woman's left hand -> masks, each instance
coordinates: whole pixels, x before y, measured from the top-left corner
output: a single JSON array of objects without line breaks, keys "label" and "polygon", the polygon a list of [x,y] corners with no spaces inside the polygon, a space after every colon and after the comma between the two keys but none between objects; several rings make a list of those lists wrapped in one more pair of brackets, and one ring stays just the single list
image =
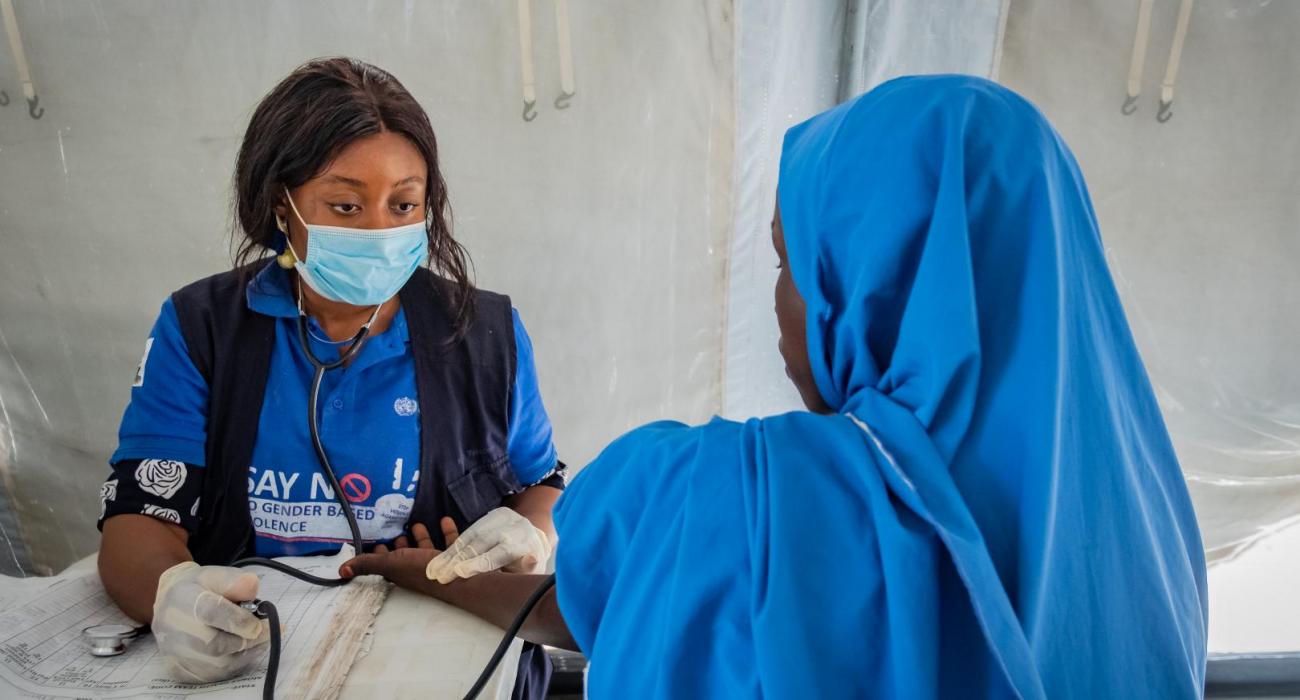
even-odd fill
[{"label": "woman's left hand", "polygon": [[529,520],[511,508],[499,506],[474,523],[458,538],[449,541],[448,549],[430,560],[424,576],[444,585],[458,578],[469,578],[478,574],[499,570],[511,573],[540,573],[551,555],[551,545],[548,536]]}]

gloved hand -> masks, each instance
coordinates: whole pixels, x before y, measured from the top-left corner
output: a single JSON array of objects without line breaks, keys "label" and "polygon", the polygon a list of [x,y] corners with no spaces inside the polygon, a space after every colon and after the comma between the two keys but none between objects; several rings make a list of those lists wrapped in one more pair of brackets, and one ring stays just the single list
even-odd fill
[{"label": "gloved hand", "polygon": [[552,552],[548,536],[523,516],[508,507],[500,507],[491,511],[474,523],[443,552],[430,561],[425,571],[426,578],[445,584],[457,578],[469,578],[475,575],[500,569],[512,573],[538,573],[543,569]]},{"label": "gloved hand", "polygon": [[173,661],[173,670],[178,680],[190,682],[210,682],[230,678],[243,672],[257,660],[257,647],[269,640],[269,625],[231,601],[246,601],[256,598],[259,580],[255,574],[231,567],[201,566],[191,561],[175,565],[164,572],[159,579],[151,627],[160,650]]}]

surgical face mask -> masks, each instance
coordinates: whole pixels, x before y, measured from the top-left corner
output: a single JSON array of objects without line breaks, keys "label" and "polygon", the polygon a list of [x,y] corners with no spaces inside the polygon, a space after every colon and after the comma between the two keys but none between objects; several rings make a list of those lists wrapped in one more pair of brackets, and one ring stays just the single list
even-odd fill
[{"label": "surgical face mask", "polygon": [[306,257],[302,258],[287,244],[295,260],[294,266],[305,283],[329,300],[360,306],[378,305],[393,297],[427,258],[428,245],[425,221],[387,229],[362,229],[308,224],[301,216],[286,188],[286,196],[293,211],[308,233]]}]

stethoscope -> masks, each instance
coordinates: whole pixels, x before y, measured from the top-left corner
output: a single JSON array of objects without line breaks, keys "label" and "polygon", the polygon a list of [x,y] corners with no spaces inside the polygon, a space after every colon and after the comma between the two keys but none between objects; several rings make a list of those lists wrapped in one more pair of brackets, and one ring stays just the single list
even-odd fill
[{"label": "stethoscope", "polygon": [[[363,553],[363,539],[351,504],[347,499],[325,451],[320,437],[318,414],[319,392],[325,372],[345,366],[358,353],[382,307],[377,305],[369,318],[348,342],[321,341],[337,345],[348,344],[335,361],[322,361],[311,348],[309,318],[302,304],[301,278],[298,278],[297,335],[302,351],[314,370],[310,388],[308,413],[309,431],[317,459],[346,518],[355,553]],[[106,624],[87,627],[82,632],[93,656],[108,657],[124,654],[130,642],[150,632],[148,625],[136,627],[119,624]],[[464,700],[471,700],[479,695],[499,665],[527,617],[546,592],[555,584],[553,573],[531,594],[510,626],[477,680],[466,695]],[[281,650],[281,634],[278,612],[270,601],[255,600],[238,603],[243,608],[259,618],[268,620],[270,629],[270,649],[267,672],[263,688],[263,700],[273,700]],[[327,587],[343,586],[352,579],[318,577],[269,558],[247,557],[231,562],[232,567],[259,566],[275,570],[311,584]]]},{"label": "stethoscope", "polygon": [[[311,383],[308,413],[309,431],[317,459],[346,518],[355,552],[363,552],[363,539],[351,504],[347,499],[321,441],[318,416],[319,392],[325,372],[345,366],[360,351],[382,306],[377,305],[369,318],[349,341],[337,359],[330,361],[321,360],[313,351],[309,337],[309,318],[302,304],[302,288],[298,281],[298,298],[297,336],[304,354],[314,371]],[[82,629],[83,638],[89,646],[91,654],[97,657],[111,657],[125,653],[130,643],[150,632],[149,626],[134,626],[119,624],[100,624]],[[263,695],[268,700],[273,697],[280,656],[281,636],[278,613],[271,601],[255,600],[238,603],[243,608],[258,618],[269,620],[270,631],[270,651]],[[245,557],[230,563],[234,567],[259,566],[272,569],[314,585],[332,587],[345,584],[351,579],[318,577],[269,558]]]}]

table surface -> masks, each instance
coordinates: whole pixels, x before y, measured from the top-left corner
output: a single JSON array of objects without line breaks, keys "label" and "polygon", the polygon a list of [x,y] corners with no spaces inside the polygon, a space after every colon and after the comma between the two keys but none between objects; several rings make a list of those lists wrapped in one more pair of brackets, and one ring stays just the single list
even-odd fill
[{"label": "table surface", "polygon": [[[341,700],[363,700],[419,698],[460,698],[467,692],[491,656],[504,633],[501,629],[453,606],[426,596],[394,588],[377,616],[371,646],[353,665],[340,695]],[[522,642],[516,639],[492,679],[479,697],[484,700],[508,700],[514,685]],[[69,566],[68,571],[94,571],[95,554]],[[0,586],[32,586],[33,580],[0,576]],[[220,698],[220,694],[204,694],[204,698]]]},{"label": "table surface", "polygon": [[[402,589],[393,589],[377,618],[373,643],[370,652],[356,661],[340,694],[343,700],[455,698],[463,697],[488,661],[504,633],[501,629],[451,605]],[[508,700],[515,682],[522,642],[516,639],[480,698]]]}]

